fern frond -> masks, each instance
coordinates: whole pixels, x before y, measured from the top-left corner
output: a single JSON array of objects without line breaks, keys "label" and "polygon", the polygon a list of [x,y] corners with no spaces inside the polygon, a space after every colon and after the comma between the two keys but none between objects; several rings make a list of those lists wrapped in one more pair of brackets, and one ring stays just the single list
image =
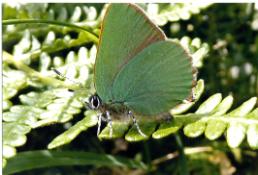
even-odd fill
[{"label": "fern frond", "polygon": [[[254,149],[258,149],[258,110],[255,106],[257,100],[256,96],[250,99],[237,108],[227,113],[227,112],[231,107],[233,103],[233,96],[228,96],[222,100],[222,95],[218,93],[213,95],[200,105],[195,113],[179,114],[179,110],[172,109],[171,112],[173,118],[171,122],[164,121],[159,124],[155,121],[148,121],[143,120],[138,123],[142,131],[149,137],[151,136],[155,139],[161,139],[177,132],[178,130],[183,129],[185,135],[191,138],[195,138],[204,134],[207,139],[212,140],[220,138],[224,133],[229,146],[233,148],[238,147],[243,141],[245,137],[247,137],[247,141],[250,147]],[[146,140],[147,138],[139,134],[135,126],[130,128],[131,122],[113,121],[113,134],[111,138],[109,134],[111,129],[108,126],[104,128],[99,136],[102,139],[108,139],[120,138],[124,136],[126,140],[130,142]],[[53,148],[68,143],[76,137],[69,137],[70,134],[78,135],[81,131],[85,131],[88,127],[94,125],[88,125],[86,121],[87,116],[91,122],[92,116],[86,114],[86,118],[79,122],[64,133],[60,135],[49,144],[49,148]],[[185,112],[185,107],[180,107],[186,105],[186,110],[194,104],[193,102],[189,102],[189,104],[183,104],[178,106],[177,108],[182,109],[181,112]],[[200,95],[203,89],[203,85],[199,81],[198,91]],[[95,125],[97,122],[96,115],[95,114],[94,118]],[[84,128],[74,126],[78,126],[83,124]]]},{"label": "fern frond", "polygon": [[[181,114],[176,114],[171,122],[164,122],[160,124],[153,122],[145,122],[140,123],[140,127],[147,136],[153,135],[151,136],[155,139],[160,139],[175,133],[180,129],[183,128],[184,134],[189,137],[194,138],[200,136],[204,134],[206,138],[210,140],[214,140],[225,134],[228,145],[233,148],[238,147],[243,141],[245,137],[247,137],[247,141],[250,147],[254,149],[258,149],[258,108],[254,108],[257,100],[256,96],[250,99],[234,110],[228,113],[226,113],[230,108],[233,103],[233,96],[228,96],[222,100],[221,94],[215,94],[206,100],[198,109],[195,113]],[[126,141],[136,141],[147,140],[143,136],[138,133],[136,128],[132,127],[128,132],[124,132]],[[109,138],[107,134],[110,128],[107,127],[103,130],[104,134],[101,133],[100,137],[107,139]],[[158,129],[155,132],[155,128],[158,126]],[[122,135],[121,133],[118,135]]]},{"label": "fern frond", "polygon": [[[10,11],[11,9],[14,13],[5,14],[4,12],[3,18],[4,20],[13,19],[36,19],[55,20],[59,21],[72,23],[80,26],[93,29],[98,27],[100,22],[96,8],[93,6],[84,5],[68,4],[43,4],[45,3],[39,4],[32,3],[30,4],[24,4],[18,7],[12,7],[7,4],[4,4],[3,8]],[[4,32],[3,33],[3,42],[7,44],[17,42],[17,39],[21,39],[23,35],[23,31],[26,29],[30,30],[33,36],[37,38],[41,38],[47,35],[49,31],[53,31],[57,35],[66,35],[73,30],[69,28],[61,28],[57,26],[37,24],[20,24],[22,25],[8,26],[3,28]]]},{"label": "fern frond", "polygon": [[189,3],[185,4],[175,3],[177,4],[172,3],[170,4],[148,4],[146,8],[146,11],[148,14],[157,25],[162,26],[168,23],[169,22],[173,22],[181,20],[186,20],[190,19],[191,15],[200,13],[201,10],[206,8],[211,4],[207,3],[200,3],[202,4],[196,3]]},{"label": "fern frond", "polygon": [[[11,55],[5,52],[3,53],[4,61],[4,99],[6,106],[3,114],[4,138],[4,158],[8,158],[16,154],[16,147],[23,145],[26,141],[26,134],[34,128],[40,127],[54,123],[63,123],[72,119],[76,114],[80,113],[83,106],[83,99],[87,97],[93,87],[91,83],[92,81],[90,73],[95,59],[96,47],[89,48],[81,47],[77,53],[72,51],[68,53],[66,58],[58,57],[51,58],[48,54],[42,53],[40,57],[40,63],[38,68],[39,72],[29,67],[21,61],[16,59]],[[84,86],[85,89],[81,88],[73,93],[68,91],[67,88],[60,88],[60,86],[66,87],[72,82],[64,82],[56,79],[56,74],[49,68],[54,67],[67,76],[73,79]],[[29,86],[33,86],[40,89],[35,89],[25,94],[19,92]],[[19,93],[20,104],[12,105],[11,99]],[[19,71],[9,68],[10,63],[19,69]],[[93,118],[91,123],[87,117],[87,124],[92,123],[95,125]],[[25,128],[26,132],[17,131],[15,130]],[[48,90],[44,90],[44,86],[48,88]],[[71,88],[75,85],[72,85]]]}]

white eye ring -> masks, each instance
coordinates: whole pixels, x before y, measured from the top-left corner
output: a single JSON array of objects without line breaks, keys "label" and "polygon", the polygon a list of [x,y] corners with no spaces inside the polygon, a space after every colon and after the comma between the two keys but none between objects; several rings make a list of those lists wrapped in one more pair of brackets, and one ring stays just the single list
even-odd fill
[{"label": "white eye ring", "polygon": [[91,96],[89,100],[90,102],[91,109],[98,109],[100,107],[101,103],[100,98],[96,95],[92,95],[94,96]]}]

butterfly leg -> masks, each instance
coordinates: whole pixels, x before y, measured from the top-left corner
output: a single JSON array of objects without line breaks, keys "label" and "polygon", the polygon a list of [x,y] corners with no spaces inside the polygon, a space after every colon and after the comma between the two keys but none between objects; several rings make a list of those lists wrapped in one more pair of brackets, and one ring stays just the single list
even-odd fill
[{"label": "butterfly leg", "polygon": [[137,122],[136,118],[135,117],[131,111],[129,111],[128,114],[132,119],[133,121],[133,125],[135,125],[138,132],[138,133],[144,137],[147,137],[141,130],[138,123]]},{"label": "butterfly leg", "polygon": [[112,121],[109,111],[106,111],[106,115],[108,124],[108,126],[110,130],[109,135],[111,139],[113,134]]},{"label": "butterfly leg", "polygon": [[98,122],[97,137],[100,133],[100,132],[102,121],[107,122],[108,122],[108,125],[110,129],[110,137],[112,137],[113,132],[112,123],[112,119],[111,119],[109,111],[107,111],[106,114],[106,118],[102,115],[104,114],[100,114],[98,117]]},{"label": "butterfly leg", "polygon": [[102,119],[102,114],[98,115],[98,123],[97,136],[100,134],[101,125]]}]

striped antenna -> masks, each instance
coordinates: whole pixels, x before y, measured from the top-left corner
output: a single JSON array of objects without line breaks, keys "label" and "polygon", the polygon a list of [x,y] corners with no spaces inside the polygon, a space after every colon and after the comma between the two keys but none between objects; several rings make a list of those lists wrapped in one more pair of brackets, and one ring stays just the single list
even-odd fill
[{"label": "striped antenna", "polygon": [[70,78],[66,76],[56,69],[55,68],[51,68],[56,74],[64,79],[66,79],[82,87],[84,86],[82,84],[78,82],[73,79]]}]

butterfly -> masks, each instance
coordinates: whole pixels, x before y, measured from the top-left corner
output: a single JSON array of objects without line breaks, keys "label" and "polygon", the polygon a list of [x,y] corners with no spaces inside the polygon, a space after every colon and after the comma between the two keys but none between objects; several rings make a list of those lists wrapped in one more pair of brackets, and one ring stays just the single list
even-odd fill
[{"label": "butterfly", "polygon": [[141,135],[145,136],[138,124],[135,116],[150,116],[160,115],[168,111],[184,100],[192,98],[192,88],[194,80],[194,76],[191,58],[180,44],[167,39],[163,31],[150,20],[142,9],[136,5],[132,4],[110,4],[106,12],[102,23],[99,43],[96,58],[94,70],[94,82],[96,93],[88,98],[88,106],[90,109],[100,111],[99,120],[98,135],[100,132],[101,119],[107,121],[110,127],[112,136],[112,116],[126,116],[131,117],[138,131]]}]

